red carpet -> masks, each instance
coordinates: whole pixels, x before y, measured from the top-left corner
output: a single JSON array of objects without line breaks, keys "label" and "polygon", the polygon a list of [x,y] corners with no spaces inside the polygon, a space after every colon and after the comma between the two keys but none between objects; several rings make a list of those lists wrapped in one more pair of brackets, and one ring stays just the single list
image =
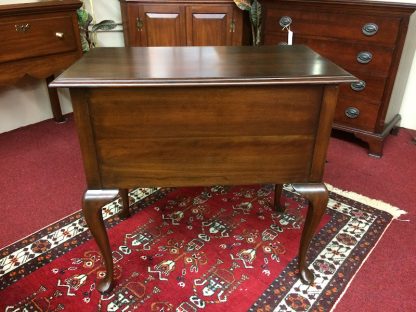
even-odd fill
[{"label": "red carpet", "polygon": [[[325,177],[325,181],[340,188],[357,192],[373,198],[384,200],[409,212],[400,219],[409,219],[410,222],[393,221],[375,250],[355,278],[345,295],[337,306],[336,311],[416,311],[416,305],[413,299],[416,294],[416,289],[411,277],[414,270],[415,239],[416,233],[414,225],[416,209],[415,205],[416,183],[416,147],[410,140],[416,133],[402,128],[397,137],[391,136],[386,140],[383,159],[375,159],[367,156],[366,150],[345,140],[331,139]],[[49,120],[38,124],[0,135],[0,169],[2,173],[0,180],[2,213],[2,225],[0,229],[0,245],[5,246],[79,209],[80,201],[85,185],[77,140],[72,121],[65,124],[58,125]]]},{"label": "red carpet", "polygon": [[25,127],[6,133],[0,134],[0,177],[2,224],[8,224],[0,227],[0,247],[3,247],[38,230],[43,227],[80,209],[82,196],[86,186],[79,147],[73,121],[62,124],[56,124],[51,119],[34,125]]},{"label": "red carpet", "polygon": [[416,289],[413,277],[415,271],[416,239],[416,145],[410,140],[416,135],[416,131],[401,129],[398,136],[389,136],[385,142],[384,155],[380,160],[367,156],[365,149],[354,143],[333,138],[328,152],[328,160],[324,178],[326,182],[335,185],[339,188],[352,191],[385,201],[404,210],[409,213],[399,218],[408,222],[394,221],[388,229],[380,242],[353,281],[348,291],[337,306],[335,312],[360,311],[372,312],[387,311],[416,311],[416,302],[412,298],[416,298]]}]

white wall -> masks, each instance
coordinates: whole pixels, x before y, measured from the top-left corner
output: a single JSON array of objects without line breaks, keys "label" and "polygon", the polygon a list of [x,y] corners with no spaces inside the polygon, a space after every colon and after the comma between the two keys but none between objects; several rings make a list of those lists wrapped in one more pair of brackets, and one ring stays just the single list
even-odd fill
[{"label": "white wall", "polygon": [[[0,133],[11,130],[47,119],[52,118],[48,95],[45,82],[36,80],[31,78],[25,78],[15,86],[7,87],[0,87]],[[401,109],[400,113],[402,117],[401,127],[416,129],[416,14],[414,14],[411,21],[403,55],[391,100],[401,103]],[[105,19],[111,19],[121,23],[120,5],[118,0],[94,0],[94,14],[97,21]],[[124,46],[123,34],[119,26],[114,32],[104,33],[99,33],[97,40],[98,46]],[[72,111],[69,95],[66,90],[59,91],[63,113],[67,113]],[[89,8],[89,1],[85,0],[87,8]],[[411,0],[407,2],[414,2],[415,0]]]},{"label": "white wall", "polygon": [[414,13],[411,18],[403,52],[391,99],[391,103],[401,103],[401,107],[400,112],[402,120],[400,125],[405,128],[416,129],[416,13]]}]

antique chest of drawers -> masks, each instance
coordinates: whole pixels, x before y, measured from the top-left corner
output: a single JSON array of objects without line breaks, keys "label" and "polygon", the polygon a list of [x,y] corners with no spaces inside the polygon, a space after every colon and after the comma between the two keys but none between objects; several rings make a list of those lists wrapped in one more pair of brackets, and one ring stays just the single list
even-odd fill
[{"label": "antique chest of drawers", "polygon": [[[0,3],[0,36],[1,40],[0,57],[0,85],[12,85],[19,79],[26,75],[51,81],[54,75],[64,70],[82,55],[76,11],[83,4],[78,0],[23,0],[7,0]],[[55,89],[48,89],[51,102],[52,112],[56,121],[64,121],[57,94]]]},{"label": "antique chest of drawers", "polygon": [[401,118],[399,114],[400,103],[390,103],[390,99],[407,31],[410,16],[416,9],[416,4],[381,1],[353,0],[273,0],[265,0],[261,2],[265,10],[264,15],[264,44],[268,45],[279,44],[287,44],[287,34],[289,29],[294,32],[293,44],[306,44],[319,53],[346,69],[360,79],[360,82],[342,86],[336,111],[333,128],[349,132],[368,143],[370,155],[381,157],[384,139],[397,125]]}]

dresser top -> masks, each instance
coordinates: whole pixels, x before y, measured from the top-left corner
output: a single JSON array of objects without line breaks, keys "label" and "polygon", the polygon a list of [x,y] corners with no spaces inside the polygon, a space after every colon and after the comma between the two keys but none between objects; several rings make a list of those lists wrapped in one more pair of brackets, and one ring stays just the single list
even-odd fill
[{"label": "dresser top", "polygon": [[208,85],[237,84],[241,85],[266,84],[313,84],[350,82],[355,81],[355,77],[333,63],[325,59],[307,47],[302,45],[294,46],[263,46],[259,47],[245,46],[210,47],[145,47],[123,48],[95,48],[86,54],[53,82],[51,87],[75,87],[120,86],[153,86]]},{"label": "dresser top", "polygon": [[390,7],[394,7],[406,9],[416,9],[416,0],[263,0],[263,2],[274,3],[278,4],[280,2],[289,2],[300,3],[310,5],[328,4],[339,5],[349,5],[353,7],[358,7],[356,6],[364,7],[362,6],[369,7],[373,6]]},{"label": "dresser top", "polygon": [[79,0],[0,0],[0,15],[7,15],[11,13],[31,13],[31,11],[53,10],[57,10],[70,7],[79,8],[83,3]]}]

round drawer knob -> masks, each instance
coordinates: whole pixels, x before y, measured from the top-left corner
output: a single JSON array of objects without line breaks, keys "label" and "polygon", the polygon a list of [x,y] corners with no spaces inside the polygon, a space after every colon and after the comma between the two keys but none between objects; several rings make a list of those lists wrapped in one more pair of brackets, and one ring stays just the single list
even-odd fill
[{"label": "round drawer knob", "polygon": [[351,83],[351,89],[355,91],[359,92],[364,90],[366,86],[366,82],[362,80],[359,80],[361,81]]},{"label": "round drawer knob", "polygon": [[357,61],[362,64],[366,64],[370,62],[372,62],[371,61],[373,57],[372,53],[367,51],[363,51],[363,52],[358,53],[357,57]]},{"label": "round drawer knob", "polygon": [[362,33],[367,36],[371,36],[375,35],[378,31],[378,25],[374,23],[366,23],[362,28]]},{"label": "round drawer knob", "polygon": [[354,119],[358,117],[360,113],[360,112],[357,108],[353,107],[348,107],[345,111],[345,115],[349,118]]},{"label": "round drawer knob", "polygon": [[292,18],[288,16],[284,16],[280,18],[279,22],[280,26],[285,27],[286,27],[290,26],[292,22]]}]

